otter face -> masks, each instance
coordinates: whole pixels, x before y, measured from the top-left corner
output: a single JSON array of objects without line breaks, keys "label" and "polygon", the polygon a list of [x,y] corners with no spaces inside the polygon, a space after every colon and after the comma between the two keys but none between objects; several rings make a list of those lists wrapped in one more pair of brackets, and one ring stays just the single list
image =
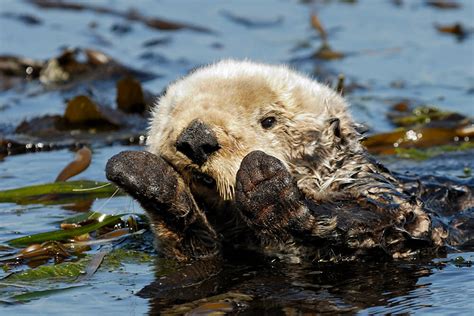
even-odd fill
[{"label": "otter face", "polygon": [[236,174],[244,157],[253,150],[260,150],[283,161],[291,172],[298,174],[306,167],[297,161],[312,159],[324,153],[325,140],[321,137],[336,118],[338,130],[350,135],[352,128],[352,124],[343,99],[330,89],[315,82],[282,66],[274,66],[228,60],[200,69],[169,86],[165,94],[159,101],[154,111],[148,136],[148,150],[164,158],[177,170],[188,183],[193,191],[209,197],[213,193],[220,201],[233,199]]}]

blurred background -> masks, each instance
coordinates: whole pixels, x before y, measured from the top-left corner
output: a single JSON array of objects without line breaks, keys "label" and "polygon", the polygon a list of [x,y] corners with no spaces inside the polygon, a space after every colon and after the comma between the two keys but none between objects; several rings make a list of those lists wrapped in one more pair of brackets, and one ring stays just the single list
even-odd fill
[{"label": "blurred background", "polygon": [[[214,1],[189,1],[143,0],[132,2],[124,0],[68,1],[37,0],[33,1],[3,0],[0,5],[0,54],[20,56],[38,60],[47,60],[58,56],[66,48],[92,49],[101,51],[125,66],[148,73],[153,78],[143,83],[144,88],[158,95],[170,81],[185,74],[192,68],[224,58],[245,58],[270,63],[288,63],[322,81],[332,80],[339,73],[346,74],[348,85],[353,85],[354,114],[377,130],[389,129],[383,118],[385,105],[392,98],[415,99],[464,113],[470,113],[474,81],[473,42],[471,38],[474,3],[470,1],[380,0],[350,1],[291,1],[275,0],[226,2]],[[13,98],[13,92],[2,92],[1,105],[1,125],[8,125],[45,113],[62,113],[64,106],[62,98],[44,97]],[[333,50],[342,54],[323,59],[313,57],[323,43],[320,32],[311,25],[311,14],[316,14],[327,34],[327,40]],[[461,33],[441,33],[436,27],[459,25]],[[183,25],[159,27],[159,19]]]}]

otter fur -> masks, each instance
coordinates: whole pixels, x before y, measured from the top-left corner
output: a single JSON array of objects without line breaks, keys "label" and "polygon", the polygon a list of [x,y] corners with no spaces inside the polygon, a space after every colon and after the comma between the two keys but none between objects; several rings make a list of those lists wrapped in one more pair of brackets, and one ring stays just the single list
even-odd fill
[{"label": "otter fur", "polygon": [[107,176],[141,202],[149,217],[160,252],[181,261],[220,256],[228,249],[249,248],[292,262],[323,260],[349,260],[370,256],[385,256],[397,259],[410,257],[425,252],[436,252],[443,248],[449,231],[424,205],[422,200],[405,192],[398,179],[369,155],[360,142],[361,138],[343,97],[332,89],[286,67],[262,64],[246,61],[225,60],[196,70],[170,85],[153,110],[148,135],[148,152],[124,152],[112,158],[107,165]]}]

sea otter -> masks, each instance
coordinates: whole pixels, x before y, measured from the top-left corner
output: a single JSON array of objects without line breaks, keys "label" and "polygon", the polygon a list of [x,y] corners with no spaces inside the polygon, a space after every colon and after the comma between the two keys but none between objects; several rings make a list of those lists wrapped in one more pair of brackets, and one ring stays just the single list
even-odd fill
[{"label": "sea otter", "polygon": [[[343,97],[332,89],[286,67],[244,61],[226,60],[199,69],[171,84],[154,108],[148,133],[148,152],[123,152],[111,158],[106,167],[107,177],[128,192],[142,204],[149,217],[161,253],[184,262],[223,255],[227,249],[245,248],[259,251],[292,262],[328,260],[350,260],[371,256],[396,258],[406,258],[425,252],[436,252],[443,248],[449,231],[425,206],[421,199],[405,191],[398,179],[369,155],[360,142],[361,136]],[[466,193],[463,206],[474,204],[471,195]]]}]

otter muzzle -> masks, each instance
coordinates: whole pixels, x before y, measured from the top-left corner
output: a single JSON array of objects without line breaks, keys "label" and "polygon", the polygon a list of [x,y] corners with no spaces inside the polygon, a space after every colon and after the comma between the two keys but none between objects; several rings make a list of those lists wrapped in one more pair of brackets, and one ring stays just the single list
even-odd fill
[{"label": "otter muzzle", "polygon": [[200,120],[196,119],[191,122],[183,131],[179,136],[176,142],[176,149],[188,157],[193,162],[200,166],[206,162],[211,154],[220,149],[219,144],[215,135],[211,128]]}]

